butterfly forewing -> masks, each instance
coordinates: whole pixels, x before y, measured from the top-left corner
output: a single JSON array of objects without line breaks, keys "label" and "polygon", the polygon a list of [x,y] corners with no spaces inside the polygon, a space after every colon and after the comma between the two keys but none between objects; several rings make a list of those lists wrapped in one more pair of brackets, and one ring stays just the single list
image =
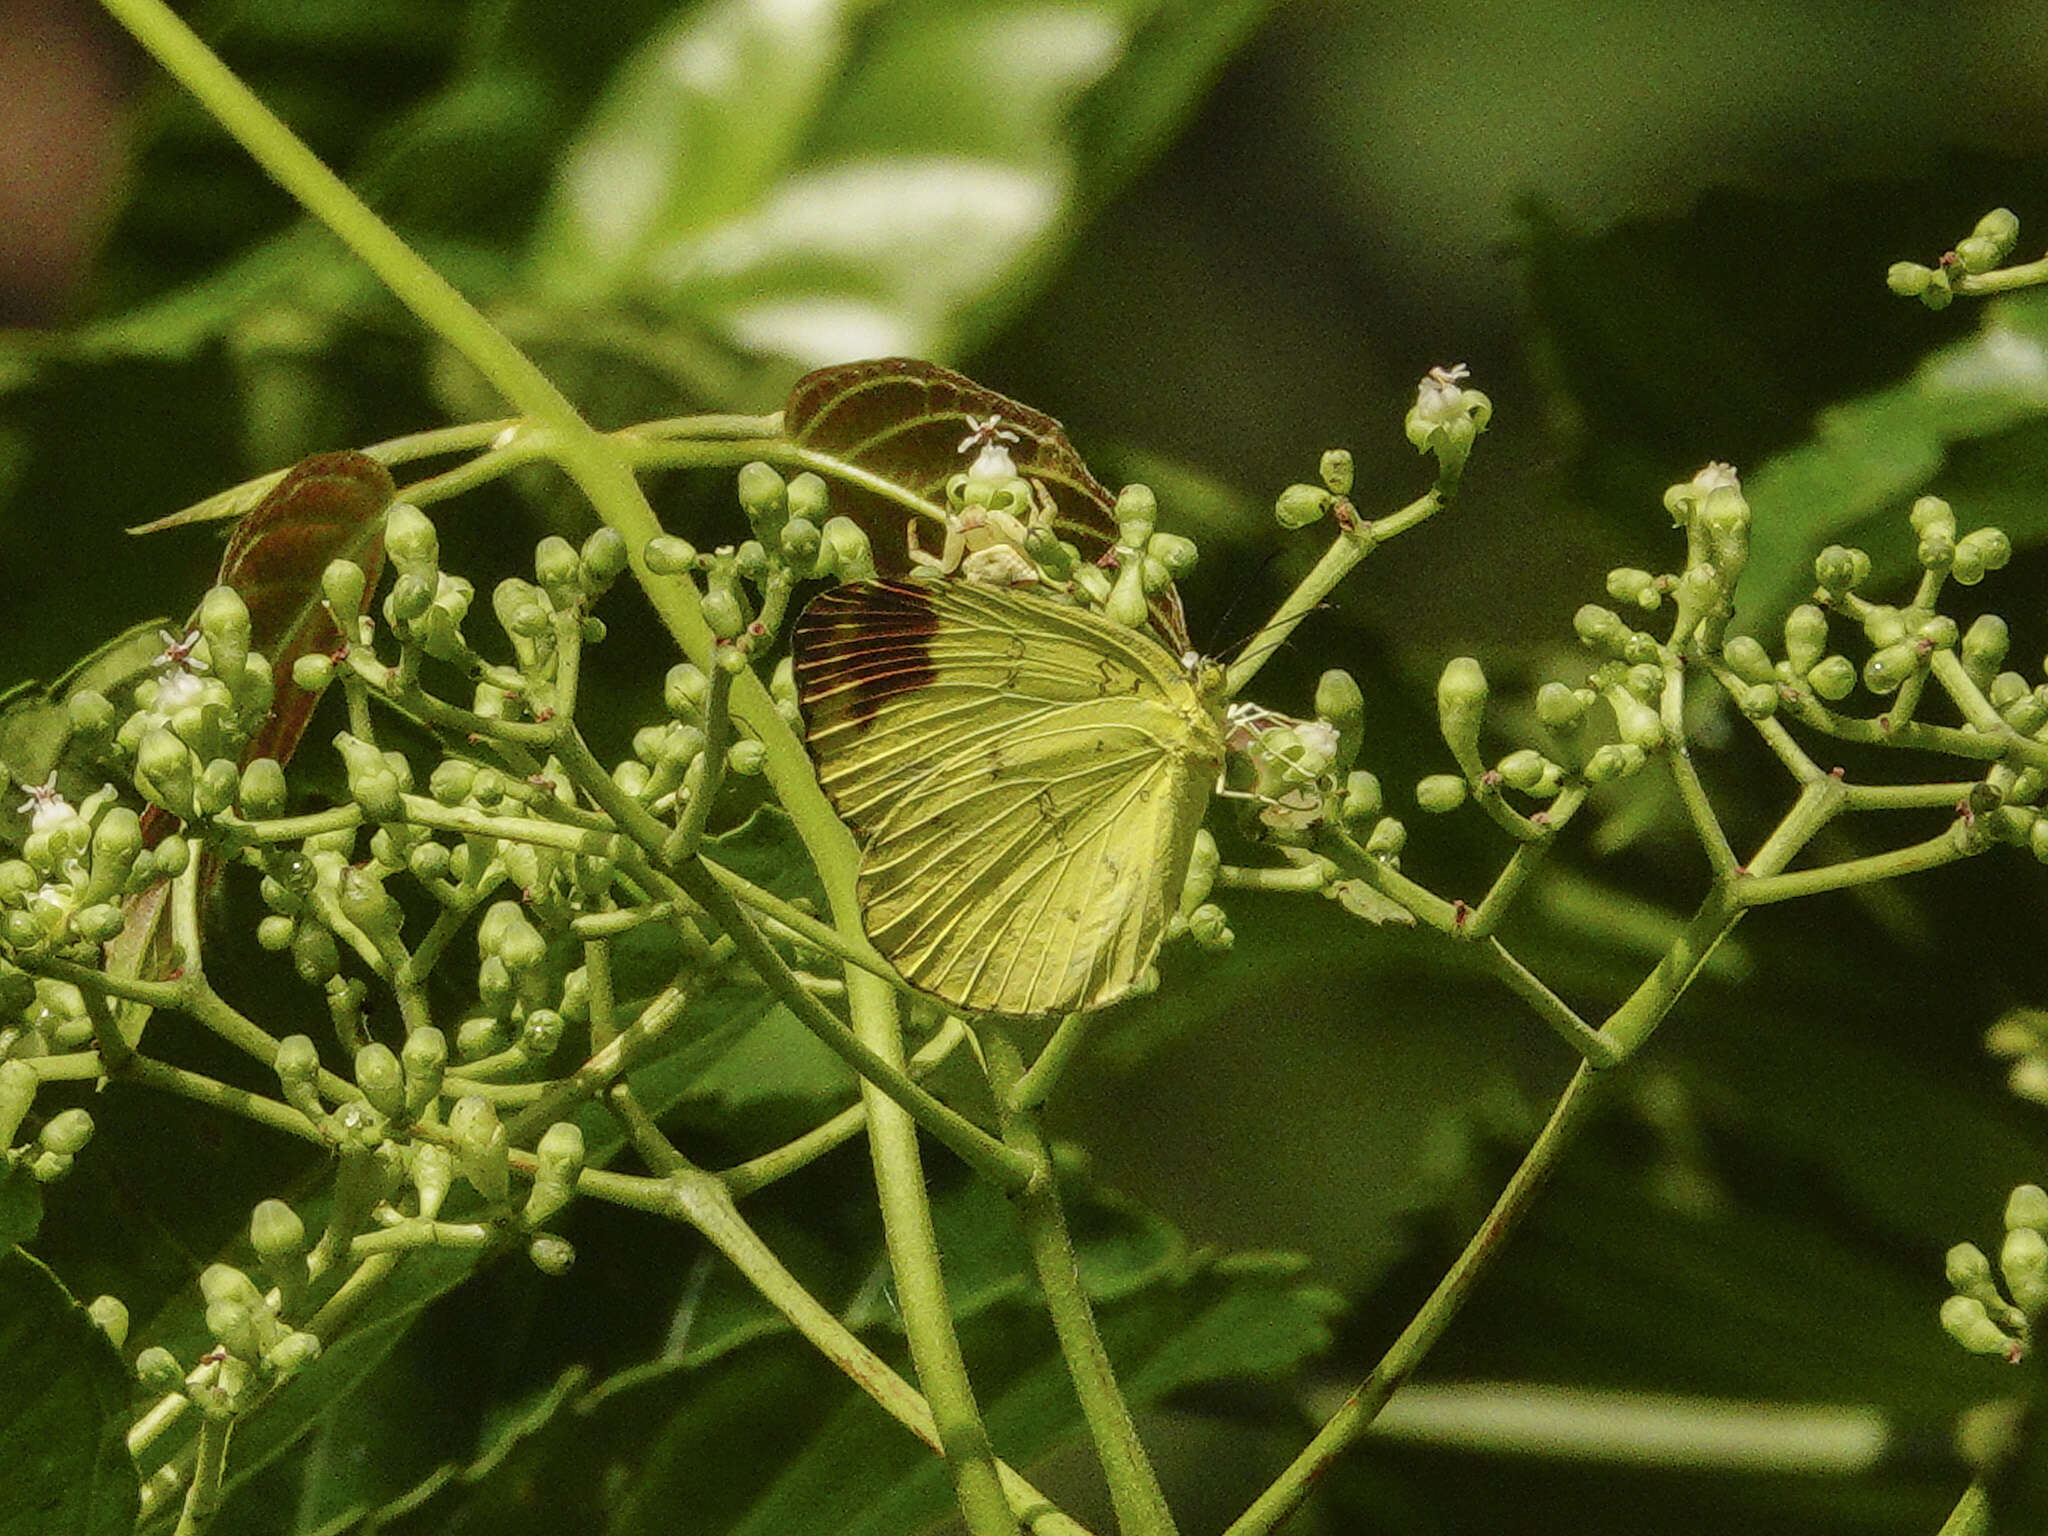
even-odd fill
[{"label": "butterfly forewing", "polygon": [[1028,594],[951,584],[852,583],[823,594],[797,624],[796,671],[822,785],[863,845],[859,892],[870,937],[911,983],[965,1010],[1029,1016],[1101,1006],[1130,990],[1157,950],[1224,747],[1215,710],[1162,647],[1097,615]]}]

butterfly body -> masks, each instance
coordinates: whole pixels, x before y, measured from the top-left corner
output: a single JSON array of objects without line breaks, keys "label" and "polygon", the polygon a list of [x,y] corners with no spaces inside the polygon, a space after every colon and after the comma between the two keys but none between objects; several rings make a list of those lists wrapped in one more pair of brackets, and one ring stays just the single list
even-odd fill
[{"label": "butterfly body", "polygon": [[1214,670],[1191,672],[1151,639],[1089,611],[1025,592],[957,582],[851,582],[815,598],[796,625],[796,675],[822,785],[863,848],[858,892],[869,937],[911,984],[962,1010],[1028,1017],[1102,1007],[1131,991],[1157,954],[1225,748]]}]

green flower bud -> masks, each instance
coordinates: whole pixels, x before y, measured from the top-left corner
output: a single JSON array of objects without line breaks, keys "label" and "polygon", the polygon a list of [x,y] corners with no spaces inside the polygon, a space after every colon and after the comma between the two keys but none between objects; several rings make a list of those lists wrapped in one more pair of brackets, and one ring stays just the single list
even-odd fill
[{"label": "green flower bud", "polygon": [[340,967],[339,949],[333,934],[325,927],[315,922],[307,921],[293,926],[290,941],[294,966],[301,979],[311,986],[321,986],[338,974]]},{"label": "green flower bud", "polygon": [[2001,717],[2010,728],[2022,735],[2031,735],[2048,722],[2048,687],[2031,690],[2017,698],[2008,706],[2000,711]]},{"label": "green flower bud", "polygon": [[2048,1192],[2038,1185],[2024,1184],[2015,1188],[2009,1196],[2004,1215],[2004,1224],[2008,1230],[2028,1228],[2048,1235]]},{"label": "green flower bud", "polygon": [[2008,1231],[2001,1249],[2000,1266],[2010,1296],[2021,1311],[2031,1317],[2038,1314],[2048,1302],[2048,1238],[2032,1227],[2020,1226]]},{"label": "green flower bud", "polygon": [[1585,712],[1594,697],[1588,692],[1574,689],[1560,682],[1553,681],[1543,684],[1536,695],[1535,707],[1538,720],[1545,728],[1562,736],[1569,736],[1582,726]]},{"label": "green flower bud", "polygon": [[1333,495],[1342,497],[1350,495],[1354,482],[1354,464],[1351,452],[1345,449],[1329,449],[1322,454],[1319,465],[1319,477]]},{"label": "green flower bud", "polygon": [[1275,507],[1276,520],[1282,528],[1293,530],[1309,526],[1322,518],[1334,500],[1332,493],[1323,486],[1296,484],[1286,488],[1277,499]]},{"label": "green flower bud", "polygon": [[877,572],[870,543],[864,531],[847,517],[833,517],[822,525],[823,544],[817,567],[819,574],[835,574],[843,581],[873,580]]},{"label": "green flower bud", "polygon": [[1114,514],[1119,527],[1119,542],[1129,549],[1142,549],[1152,537],[1156,529],[1158,514],[1156,495],[1147,485],[1133,483],[1123,487],[1116,498]]},{"label": "green flower bud", "polygon": [[432,1220],[437,1216],[452,1186],[455,1173],[455,1158],[450,1149],[436,1143],[414,1142],[408,1148],[408,1174],[418,1195],[419,1213],[425,1219]]},{"label": "green flower bud", "polygon": [[1355,827],[1374,820],[1380,816],[1384,808],[1382,788],[1377,776],[1366,770],[1353,770],[1346,777],[1344,793],[1340,807],[1340,816],[1347,825]]},{"label": "green flower bud", "polygon": [[418,1119],[439,1095],[443,1083],[448,1055],[446,1035],[436,1027],[423,1026],[409,1031],[400,1054],[404,1082],[403,1095],[395,1117],[408,1124]]},{"label": "green flower bud", "polygon": [[432,608],[436,588],[433,576],[408,573],[398,577],[384,599],[383,612],[386,621],[393,629],[404,632]]},{"label": "green flower bud", "polygon": [[101,902],[82,907],[73,915],[70,926],[72,933],[76,938],[95,945],[106,944],[121,934],[126,926],[126,918],[121,908],[109,902]]},{"label": "green flower bud", "polygon": [[1616,568],[1608,572],[1605,585],[1606,592],[1613,601],[1632,604],[1646,611],[1652,611],[1660,605],[1662,598],[1660,585],[1652,573],[1632,568]]},{"label": "green flower bud", "polygon": [[557,1121],[544,1133],[537,1148],[537,1167],[528,1200],[522,1212],[522,1220],[530,1227],[538,1227],[556,1215],[570,1201],[586,1155],[581,1130],[571,1122]]},{"label": "green flower bud", "polygon": [[787,486],[782,475],[773,467],[763,462],[755,461],[742,466],[737,477],[738,498],[758,537],[765,542],[774,542],[788,514]]},{"label": "green flower bud", "polygon": [[408,574],[416,574],[431,578],[439,564],[438,536],[432,522],[419,508],[400,501],[392,505],[385,514],[385,550],[395,569]]},{"label": "green flower bud", "polygon": [[1958,242],[1954,249],[1958,265],[1965,274],[1977,275],[1993,270],[1998,266],[2003,254],[1995,241],[1974,235]]},{"label": "green flower bud", "polygon": [[151,1395],[164,1396],[179,1392],[183,1386],[185,1372],[169,1350],[159,1345],[152,1345],[141,1351],[135,1360],[135,1374],[138,1384]]},{"label": "green flower bud", "polygon": [[792,517],[782,528],[779,538],[779,547],[782,558],[792,569],[801,574],[810,572],[814,567],[822,546],[822,534],[818,525],[808,519]]},{"label": "green flower bud", "polygon": [[1909,638],[1928,651],[1953,649],[1959,644],[1960,630],[1954,619],[1945,614],[1925,613],[1914,621],[1910,628]]},{"label": "green flower bud", "polygon": [[1871,693],[1881,696],[1891,695],[1920,668],[1922,657],[1918,647],[1910,643],[1900,643],[1885,646],[1872,654],[1865,662],[1862,673],[1864,685]]},{"label": "green flower bud", "polygon": [[560,1043],[565,1029],[565,1022],[561,1014],[554,1009],[536,1008],[526,1014],[516,1048],[534,1062],[544,1062],[553,1055]]},{"label": "green flower bud", "polygon": [[1405,827],[1398,820],[1384,816],[1374,826],[1367,839],[1366,850],[1370,856],[1384,861],[1397,859],[1405,844],[1407,835]]},{"label": "green flower bud", "polygon": [[1838,654],[1825,658],[1806,673],[1806,681],[1817,696],[1830,703],[1842,701],[1853,691],[1857,680],[1856,667],[1845,657]]},{"label": "green flower bud", "polygon": [[311,693],[321,693],[332,680],[334,664],[330,657],[322,653],[314,652],[295,658],[292,668],[292,681],[295,687],[304,692]]},{"label": "green flower bud", "polygon": [[610,526],[600,526],[585,539],[579,554],[582,584],[591,595],[601,593],[611,585],[627,566],[627,548],[623,536]]},{"label": "green flower bud", "polygon": [[1542,754],[1530,749],[1520,749],[1503,757],[1495,769],[1500,779],[1510,787],[1522,793],[1536,793],[1544,789],[1548,782],[1561,777],[1561,770]]},{"label": "green flower bud", "polygon": [[1886,281],[1889,289],[1899,296],[1919,298],[1925,293],[1934,275],[1931,269],[1922,264],[1908,261],[1892,263],[1887,272]]},{"label": "green flower bud", "polygon": [[742,542],[732,553],[732,569],[741,579],[759,585],[769,574],[771,569],[766,547],[759,539],[750,539]]},{"label": "green flower bud", "polygon": [[1997,248],[1997,260],[2002,261],[2016,246],[2020,228],[2017,216],[2008,208],[1998,207],[1984,215],[1973,228],[1972,238],[1987,241]]},{"label": "green flower bud", "polygon": [[252,1247],[265,1262],[274,1266],[280,1266],[303,1255],[307,1249],[306,1230],[302,1219],[285,1201],[273,1198],[260,1201],[252,1211],[249,1232]]},{"label": "green flower bud", "polygon": [[355,1058],[355,1080],[372,1106],[385,1116],[395,1118],[403,1114],[406,1102],[405,1075],[397,1054],[384,1044],[374,1042],[359,1048]]},{"label": "green flower bud", "polygon": [[529,969],[542,963],[546,956],[546,942],[517,902],[507,900],[493,903],[479,925],[478,938],[480,955],[495,956],[510,970],[517,971]]},{"label": "green flower bud", "polygon": [[275,1378],[282,1381],[318,1358],[322,1348],[320,1339],[311,1333],[296,1330],[288,1333],[278,1342],[262,1353],[262,1363]]},{"label": "green flower bud", "polygon": [[728,750],[727,766],[732,773],[742,776],[757,776],[765,770],[768,751],[763,743],[753,738],[744,738],[734,742]]},{"label": "green flower bud", "polygon": [[160,726],[147,731],[137,749],[135,776],[137,788],[152,802],[184,820],[193,817],[196,774],[190,750],[170,731]]},{"label": "green flower bud", "polygon": [[724,641],[736,640],[743,632],[747,621],[745,606],[730,568],[722,572],[715,567],[701,600],[702,615],[715,636]]},{"label": "green flower bud", "polygon": [[1990,689],[2009,650],[2010,637],[2006,622],[1998,615],[1987,613],[1979,616],[1963,636],[1961,643],[1961,659],[1967,674],[1979,689]]},{"label": "green flower bud", "polygon": [[501,1205],[509,1195],[509,1168],[508,1145],[505,1130],[489,1100],[473,1095],[458,1100],[449,1113],[449,1127],[454,1140],[455,1161],[460,1172],[486,1199]]},{"label": "green flower bud", "polygon": [[119,1299],[111,1295],[102,1295],[93,1299],[86,1307],[89,1318],[109,1340],[117,1351],[124,1347],[130,1324],[128,1309]]},{"label": "green flower bud", "polygon": [[1613,610],[1589,604],[1580,608],[1574,616],[1574,629],[1582,643],[1590,649],[1615,657],[1624,655],[1632,632]]},{"label": "green flower bud", "polygon": [[1455,760],[1468,778],[1478,778],[1483,771],[1478,752],[1479,737],[1489,694],[1488,684],[1480,664],[1474,658],[1458,657],[1446,664],[1438,681],[1437,700],[1440,731]]},{"label": "green flower bud", "polygon": [[1759,683],[1744,687],[1738,694],[1737,705],[1746,718],[1753,720],[1768,719],[1776,713],[1780,700],[1778,689],[1774,683]]},{"label": "green flower bud", "polygon": [[240,775],[233,760],[223,757],[214,759],[205,764],[194,787],[194,808],[201,817],[217,816],[232,807],[240,786]]},{"label": "green flower bud", "polygon": [[1814,569],[1817,585],[1837,598],[1852,591],[1869,577],[1870,558],[1863,550],[1830,544],[1816,557]]},{"label": "green flower bud", "polygon": [[320,590],[343,636],[352,637],[352,622],[362,611],[367,579],[363,567],[352,560],[337,559],[329,563],[322,573]]},{"label": "green flower bud", "polygon": [[373,939],[396,935],[401,919],[398,904],[385,889],[381,877],[367,867],[347,866],[342,869],[337,884],[336,895],[342,914]]},{"label": "green flower bud", "polygon": [[1228,950],[1234,942],[1234,934],[1228,924],[1227,913],[1215,903],[1203,903],[1195,908],[1188,918],[1188,935],[1199,947],[1209,952],[1223,952]]},{"label": "green flower bud", "polygon": [[87,1111],[75,1107],[61,1111],[46,1122],[38,1137],[38,1143],[43,1150],[65,1157],[75,1157],[90,1141],[94,1131],[94,1121]]},{"label": "green flower bud", "polygon": [[182,874],[188,865],[190,857],[190,845],[183,836],[173,833],[161,838],[153,851],[153,855],[156,872],[163,877],[175,879]]},{"label": "green flower bud", "polygon": [[558,1278],[567,1273],[574,1263],[575,1249],[567,1240],[551,1233],[541,1233],[530,1240],[528,1247],[529,1259],[541,1273],[551,1278]]},{"label": "green flower bud", "polygon": [[201,601],[198,622],[207,643],[211,670],[215,676],[227,680],[239,674],[251,644],[251,618],[245,603],[232,586],[216,585],[208,590]]},{"label": "green flower bud", "polygon": [[452,852],[446,845],[425,837],[409,850],[406,857],[406,867],[411,874],[422,881],[438,880],[448,877],[452,862]]},{"label": "green flower bud", "polygon": [[477,774],[476,765],[465,760],[450,758],[439,762],[430,774],[428,789],[431,796],[439,805],[452,808],[463,804],[469,797],[475,785]]},{"label": "green flower bud", "polygon": [[1647,753],[1661,748],[1666,740],[1662,718],[1658,711],[1625,690],[1616,688],[1607,690],[1606,697],[1614,713],[1621,744],[1636,747]]},{"label": "green flower bud", "polygon": [[1193,571],[1198,562],[1199,549],[1194,541],[1180,535],[1162,532],[1154,534],[1146,546],[1148,558],[1156,561],[1165,568],[1167,576],[1176,581],[1183,579]]},{"label": "green flower bud", "polygon": [[494,587],[492,600],[494,613],[507,635],[516,639],[535,640],[552,634],[553,620],[543,592],[531,584],[517,578],[507,578]]},{"label": "green flower bud", "polygon": [[276,1059],[270,1063],[290,1105],[311,1120],[322,1120],[329,1112],[319,1099],[319,1049],[306,1034],[287,1034],[276,1046]]},{"label": "green flower bud", "polygon": [[1315,715],[1336,729],[1337,739],[1334,755],[1334,768],[1345,772],[1355,760],[1362,743],[1364,720],[1364,701],[1361,687],[1353,675],[1341,669],[1328,669],[1319,678],[1314,699]]},{"label": "green flower bud", "polygon": [[1751,636],[1739,635],[1726,640],[1722,649],[1723,658],[1734,672],[1745,682],[1755,684],[1772,683],[1775,679],[1775,670],[1772,661],[1762,645]]},{"label": "green flower bud", "polygon": [[1467,783],[1461,775],[1437,774],[1424,777],[1417,783],[1415,795],[1419,808],[1429,814],[1443,814],[1458,809],[1467,798]]},{"label": "green flower bud", "polygon": [[565,610],[575,605],[581,598],[581,561],[576,549],[558,535],[549,535],[540,540],[535,549],[534,566],[537,583],[547,594],[552,605],[559,610]]},{"label": "green flower bud", "polygon": [[1942,1329],[1962,1347],[1973,1353],[2018,1358],[2019,1341],[2006,1333],[1992,1321],[1982,1302],[1968,1296],[1951,1296],[1941,1305],[1940,1318]]},{"label": "green flower bud", "polygon": [[658,576],[678,576],[694,569],[697,555],[693,546],[681,538],[663,534],[649,539],[643,550],[643,560],[650,574]]},{"label": "green flower bud", "polygon": [[1584,770],[1584,777],[1589,784],[1596,785],[1623,779],[1640,770],[1647,760],[1647,754],[1641,746],[1632,743],[1622,742],[1603,745],[1591,754]]},{"label": "green flower bud", "polygon": [[1983,527],[1965,536],[1957,544],[1950,574],[1962,585],[1976,585],[1988,573],[2002,568],[2010,561],[2012,550],[2010,539],[2001,529]]},{"label": "green flower bud", "polygon": [[258,820],[276,817],[283,813],[289,796],[282,766],[275,758],[265,756],[253,759],[242,768],[238,789],[238,802],[241,814],[247,819]]},{"label": "green flower bud", "polygon": [[[465,1062],[475,1061],[495,1052],[500,1045],[501,1033],[498,1019],[491,1017],[474,1017],[465,1020],[458,1026],[455,1044],[456,1059]],[[488,1007],[510,1007],[510,982],[502,962],[492,957],[479,966],[480,1000]]]},{"label": "green flower bud", "polygon": [[1951,1288],[1961,1294],[1995,1298],[1997,1293],[1989,1259],[1975,1244],[1965,1242],[1954,1245],[1946,1252],[1944,1265],[1946,1279]]}]

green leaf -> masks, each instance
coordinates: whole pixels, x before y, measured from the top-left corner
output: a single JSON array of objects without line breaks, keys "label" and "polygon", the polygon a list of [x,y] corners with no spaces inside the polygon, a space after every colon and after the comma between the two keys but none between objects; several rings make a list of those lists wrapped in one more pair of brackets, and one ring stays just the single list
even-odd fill
[{"label": "green leaf", "polygon": [[0,1402],[6,1405],[0,1419],[0,1536],[127,1536],[138,1508],[138,1481],[125,1444],[131,1380],[113,1346],[49,1269],[17,1248],[0,1254]]},{"label": "green leaf", "polygon": [[1009,306],[1071,232],[1070,216],[1128,176],[1184,111],[1263,8],[1240,0],[1211,15],[1196,7],[1138,0],[1046,7],[996,0],[966,8],[924,0],[881,7],[850,0],[793,10],[761,0],[715,0],[648,41],[618,76],[570,154],[540,229],[535,271],[546,293],[575,305],[644,304],[684,318],[737,351],[813,362],[896,353],[951,356]]},{"label": "green leaf", "polygon": [[2048,445],[2048,295],[2033,293],[1987,306],[1978,334],[1931,354],[1904,382],[1848,400],[1822,414],[1808,443],[1773,458],[1744,482],[1754,515],[1750,562],[1741,585],[1741,616],[1758,623],[1808,596],[1813,584],[1811,558],[1828,542],[1868,547],[1878,564],[1874,579],[1895,584],[1907,574],[1914,542],[1905,514],[1916,496],[1939,493],[1955,504],[1963,531],[1994,518],[2020,548],[2048,540],[2048,510],[2038,493],[2040,463]]}]

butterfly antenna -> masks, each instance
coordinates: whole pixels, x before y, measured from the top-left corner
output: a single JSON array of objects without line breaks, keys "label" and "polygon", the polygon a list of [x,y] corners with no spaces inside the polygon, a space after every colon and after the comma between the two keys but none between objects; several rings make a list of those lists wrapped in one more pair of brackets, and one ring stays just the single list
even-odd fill
[{"label": "butterfly antenna", "polygon": [[[1259,584],[1277,557],[1279,551],[1268,549],[1245,581],[1237,583],[1230,599],[1212,626],[1212,633],[1221,633],[1247,597]],[[1226,653],[1205,649],[1204,654],[1219,656]],[[1244,642],[1241,638],[1227,649],[1234,650]]]}]

